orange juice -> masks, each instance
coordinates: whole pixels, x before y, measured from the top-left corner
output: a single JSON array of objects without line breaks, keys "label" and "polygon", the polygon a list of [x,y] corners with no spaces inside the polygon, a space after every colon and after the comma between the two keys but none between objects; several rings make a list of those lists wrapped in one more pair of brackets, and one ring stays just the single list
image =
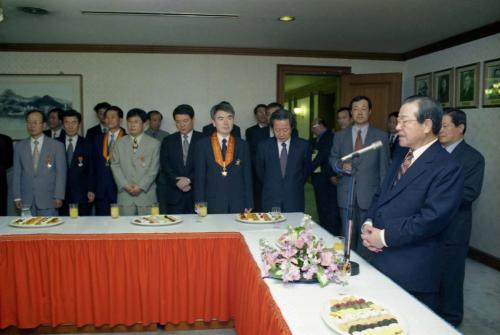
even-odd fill
[{"label": "orange juice", "polygon": [[79,218],[77,217],[79,216],[78,209],[78,205],[76,204],[70,204],[69,212],[69,216],[73,219]]},{"label": "orange juice", "polygon": [[160,215],[159,205],[157,204],[153,204],[151,208],[151,214],[152,216],[156,216]]},{"label": "orange juice", "polygon": [[119,218],[119,208],[117,204],[112,204],[111,207],[111,217],[114,219]]}]

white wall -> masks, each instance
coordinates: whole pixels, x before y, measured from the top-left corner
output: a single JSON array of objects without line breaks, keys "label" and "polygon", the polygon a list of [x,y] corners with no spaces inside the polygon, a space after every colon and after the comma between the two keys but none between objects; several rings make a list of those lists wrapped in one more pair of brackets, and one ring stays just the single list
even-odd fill
[{"label": "white wall", "polygon": [[200,129],[209,122],[209,108],[221,100],[229,100],[236,108],[236,122],[243,130],[254,123],[253,108],[257,103],[268,103],[276,100],[276,86],[277,64],[323,65],[330,66],[351,66],[353,73],[403,72],[403,62],[332,59],[319,59],[247,56],[147,54],[55,53],[25,53],[3,52],[0,56],[0,73],[60,74],[83,74],[84,127],[88,128],[98,122],[92,109],[97,102],[106,101],[118,105],[125,111],[133,107],[139,107],[146,110],[158,109],[166,116],[162,127],[168,131],[174,131],[175,127],[171,119],[171,112],[178,104],[187,103],[193,106],[197,115],[196,129]]},{"label": "white wall", "polygon": [[[500,123],[500,108],[485,108],[465,109],[468,120],[467,130],[465,138],[467,142],[480,151],[484,156],[486,161],[485,176],[482,193],[473,206],[473,225],[471,241],[471,246],[500,258],[500,246],[499,242],[500,234],[500,181],[498,177],[498,168],[500,164],[500,151],[498,147],[498,134]],[[438,71],[451,67],[457,67],[481,61],[481,83],[480,87],[482,91],[482,70],[483,62],[489,60],[500,57],[500,33],[485,38],[407,61],[403,77],[403,96],[413,95],[414,85],[414,76],[425,73]]]}]

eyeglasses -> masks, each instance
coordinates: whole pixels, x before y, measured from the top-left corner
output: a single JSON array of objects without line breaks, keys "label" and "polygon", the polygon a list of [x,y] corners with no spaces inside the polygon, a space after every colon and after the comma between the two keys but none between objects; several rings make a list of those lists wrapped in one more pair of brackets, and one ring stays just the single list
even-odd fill
[{"label": "eyeglasses", "polygon": [[413,119],[407,120],[397,119],[397,124],[399,125],[403,125],[401,126],[406,127],[406,125],[408,122],[417,121],[419,120]]}]

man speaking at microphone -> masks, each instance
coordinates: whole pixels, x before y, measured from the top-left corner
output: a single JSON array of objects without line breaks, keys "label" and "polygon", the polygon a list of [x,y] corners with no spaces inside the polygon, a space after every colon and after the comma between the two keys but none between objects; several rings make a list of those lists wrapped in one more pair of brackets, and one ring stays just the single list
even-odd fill
[{"label": "man speaking at microphone", "polygon": [[438,102],[429,97],[415,96],[406,99],[400,110],[396,128],[398,132],[400,145],[409,150],[400,150],[396,154],[381,187],[376,193],[366,216],[367,219],[362,228],[362,242],[372,253],[372,262],[374,266],[430,308],[435,309],[443,256],[443,234],[460,205],[464,182],[462,168],[440,144],[437,139],[441,126],[443,112]]},{"label": "man speaking at microphone", "polygon": [[[362,246],[360,238],[361,225],[364,220],[366,212],[377,189],[380,185],[386,173],[389,162],[389,148],[387,134],[383,131],[374,127],[369,124],[369,119],[372,112],[372,102],[367,96],[357,96],[352,99],[349,106],[354,124],[350,127],[343,129],[335,134],[330,157],[330,162],[333,168],[337,163],[345,170],[355,172],[356,183],[353,187],[353,223],[351,239],[351,249],[364,257],[370,256],[370,252]],[[342,218],[344,237],[348,232],[348,208],[350,179],[346,176],[339,175],[337,188],[338,202]],[[382,148],[370,151],[343,162],[338,161],[343,157],[355,151],[361,150],[378,141],[382,141]]]}]

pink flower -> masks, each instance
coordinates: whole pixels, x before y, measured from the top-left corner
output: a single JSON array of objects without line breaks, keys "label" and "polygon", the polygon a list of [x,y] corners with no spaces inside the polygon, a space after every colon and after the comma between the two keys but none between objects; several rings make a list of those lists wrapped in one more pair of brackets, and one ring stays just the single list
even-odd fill
[{"label": "pink flower", "polygon": [[320,264],[325,267],[330,266],[334,261],[334,255],[333,253],[329,251],[325,251],[320,254]]},{"label": "pink flower", "polygon": [[294,244],[296,248],[300,249],[303,248],[305,243],[303,239],[301,238],[300,238],[296,240]]}]

